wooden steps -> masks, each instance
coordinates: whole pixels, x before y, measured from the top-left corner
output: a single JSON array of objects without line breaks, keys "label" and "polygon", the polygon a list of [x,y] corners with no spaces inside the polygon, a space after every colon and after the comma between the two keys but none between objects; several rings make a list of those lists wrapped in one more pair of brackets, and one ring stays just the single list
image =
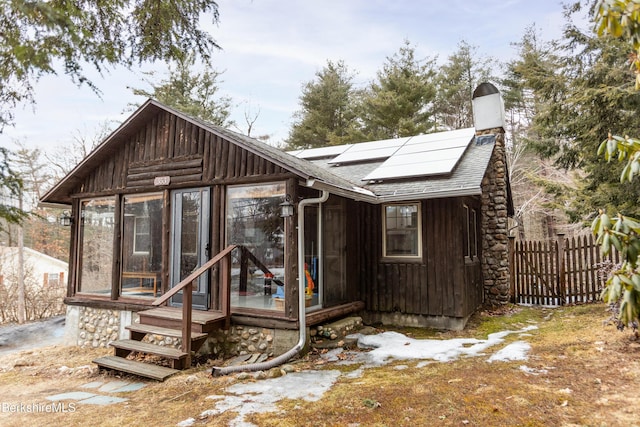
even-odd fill
[{"label": "wooden steps", "polygon": [[[182,320],[182,312],[181,308],[169,307],[159,307],[152,309],[143,311],[138,313],[140,318],[140,323],[174,329],[180,329]],[[194,310],[192,313],[192,323],[191,330],[194,332],[203,332],[208,333],[219,328],[226,319],[222,313],[217,311],[204,311]]]},{"label": "wooden steps", "polygon": [[[182,308],[160,307],[139,312],[140,323],[130,325],[125,328],[130,331],[131,339],[124,339],[111,342],[110,346],[114,347],[114,356],[101,357],[93,361],[101,368],[115,370],[161,381],[180,370],[189,368],[191,364],[191,355],[178,349],[168,346],[162,346],[141,341],[147,334],[158,335],[174,338],[182,338]],[[224,325],[225,318],[220,312],[209,312],[193,310],[192,314],[191,331],[191,351],[197,352],[211,332]],[[172,368],[137,361],[126,358],[133,353],[154,355],[170,361]]]},{"label": "wooden steps", "polygon": [[170,376],[179,372],[179,370],[147,363],[127,359],[115,356],[105,356],[94,360],[93,363],[98,364],[100,368],[109,369],[127,373],[135,375],[160,381],[163,381]]},{"label": "wooden steps", "polygon": [[[146,334],[160,335],[168,337],[177,338],[181,338],[181,331],[176,329],[168,328],[145,324],[133,324],[125,327],[130,331],[133,339],[138,341],[142,339],[142,338],[138,339],[139,334],[143,334],[143,338]],[[209,335],[206,333],[191,332],[191,336],[192,341],[200,339],[205,338]]]},{"label": "wooden steps", "polygon": [[132,340],[128,340],[118,340],[110,343],[111,346],[115,348],[115,356],[125,358],[133,352],[149,354],[159,356],[171,360],[172,366],[175,369],[184,369],[186,368],[185,364],[188,354],[172,347],[163,346]]}]

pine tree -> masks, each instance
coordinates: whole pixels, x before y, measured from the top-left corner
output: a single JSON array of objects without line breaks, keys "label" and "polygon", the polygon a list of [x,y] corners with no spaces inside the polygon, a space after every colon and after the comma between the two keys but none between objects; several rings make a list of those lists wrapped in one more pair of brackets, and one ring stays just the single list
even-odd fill
[{"label": "pine tree", "polygon": [[434,124],[432,105],[436,95],[436,90],[434,82],[435,74],[435,59],[418,60],[415,56],[415,48],[406,40],[404,44],[394,56],[388,57],[382,68],[377,74],[377,80],[372,82],[362,95],[359,104],[359,114],[363,124],[363,132],[368,140],[395,138],[425,133],[433,130]]},{"label": "pine tree", "polygon": [[194,52],[207,59],[218,46],[209,34],[202,29],[201,15],[208,13],[212,23],[218,22],[218,4],[213,0],[176,0],[168,1],[146,0],[93,0],[71,1],[21,0],[3,0],[0,4],[0,32],[2,39],[0,46],[0,133],[3,126],[13,122],[13,110],[19,103],[33,101],[34,85],[42,75],[59,73],[58,64],[62,65],[64,74],[70,77],[74,83],[87,85],[98,92],[98,88],[87,76],[85,69],[87,65],[101,72],[114,66],[132,66],[143,62],[159,60],[166,62],[183,59],[185,52]]},{"label": "pine tree", "polygon": [[448,62],[441,67],[437,77],[437,93],[435,101],[435,115],[438,129],[448,130],[459,129],[473,126],[473,115],[471,101],[473,91],[480,83],[495,80],[492,75],[492,59],[478,57],[477,47],[469,44],[465,41],[461,41],[458,45],[458,50],[448,57]]},{"label": "pine tree", "polygon": [[224,96],[218,96],[219,88],[219,78],[222,73],[217,71],[208,69],[202,72],[193,71],[196,66],[196,55],[187,55],[186,57],[177,61],[175,68],[170,66],[168,77],[164,80],[157,82],[152,81],[156,74],[152,72],[148,73],[150,77],[148,83],[152,86],[152,90],[132,88],[133,94],[155,99],[184,113],[218,126],[228,127],[234,123],[230,119],[231,98]]},{"label": "pine tree", "polygon": [[353,75],[343,61],[333,62],[327,60],[327,65],[320,71],[316,73],[315,79],[306,83],[303,88],[300,98],[300,110],[296,112],[294,116],[295,120],[290,131],[288,138],[285,142],[288,149],[320,147],[330,145],[339,145],[351,142],[357,142],[358,138],[354,105]]},{"label": "pine tree", "polygon": [[535,100],[536,112],[532,122],[532,131],[528,138],[528,146],[545,157],[552,158],[557,166],[567,169],[579,169],[585,173],[581,194],[568,209],[573,220],[583,218],[599,208],[609,208],[615,206],[625,213],[635,215],[639,213],[640,187],[628,184],[617,185],[621,169],[604,166],[605,161],[595,154],[602,135],[640,128],[640,116],[636,113],[640,107],[640,93],[633,89],[633,73],[626,64],[627,48],[621,41],[608,37],[597,37],[584,31],[572,22],[572,16],[581,10],[581,6],[577,4],[566,10],[567,22],[562,40],[546,51],[534,52],[538,56],[524,57],[518,69],[526,87],[532,91]]}]

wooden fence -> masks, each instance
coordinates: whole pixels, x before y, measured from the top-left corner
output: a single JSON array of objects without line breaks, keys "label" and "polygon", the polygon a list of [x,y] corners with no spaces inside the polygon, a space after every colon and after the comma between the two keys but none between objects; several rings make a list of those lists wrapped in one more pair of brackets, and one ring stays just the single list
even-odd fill
[{"label": "wooden fence", "polygon": [[614,251],[607,257],[602,256],[599,248],[592,235],[569,239],[559,235],[557,240],[548,242],[534,241],[511,242],[510,247],[511,277],[511,293],[513,303],[554,306],[598,301],[606,280],[606,266],[619,263],[619,254]]}]

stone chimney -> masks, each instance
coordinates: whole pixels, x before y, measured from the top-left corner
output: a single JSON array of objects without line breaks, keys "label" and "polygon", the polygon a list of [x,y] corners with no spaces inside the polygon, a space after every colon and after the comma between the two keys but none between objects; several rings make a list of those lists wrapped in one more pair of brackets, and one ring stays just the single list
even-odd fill
[{"label": "stone chimney", "polygon": [[482,267],[485,304],[491,307],[502,305],[510,301],[510,285],[509,276],[510,272],[508,250],[508,220],[510,201],[510,197],[505,147],[505,117],[503,100],[497,88],[489,83],[482,83],[474,90],[472,99],[474,122],[477,137],[484,135],[494,135],[495,143],[490,162],[482,182],[481,210],[482,214]]}]

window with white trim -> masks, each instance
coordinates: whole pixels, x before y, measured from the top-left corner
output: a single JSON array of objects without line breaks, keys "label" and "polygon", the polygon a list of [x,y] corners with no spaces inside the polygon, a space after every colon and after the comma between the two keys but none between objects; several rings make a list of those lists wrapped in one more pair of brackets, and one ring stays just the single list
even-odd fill
[{"label": "window with white trim", "polygon": [[134,254],[148,254],[149,252],[151,242],[150,235],[150,220],[149,216],[140,216],[134,218]]},{"label": "window with white trim", "polygon": [[392,204],[383,206],[383,257],[414,258],[418,258],[422,256],[421,245],[421,226],[420,203],[407,203],[405,204]]}]

